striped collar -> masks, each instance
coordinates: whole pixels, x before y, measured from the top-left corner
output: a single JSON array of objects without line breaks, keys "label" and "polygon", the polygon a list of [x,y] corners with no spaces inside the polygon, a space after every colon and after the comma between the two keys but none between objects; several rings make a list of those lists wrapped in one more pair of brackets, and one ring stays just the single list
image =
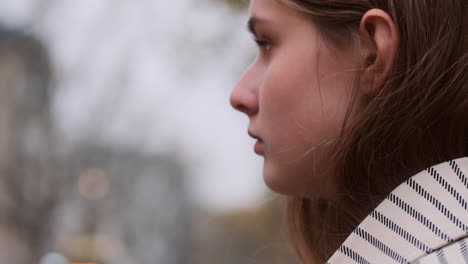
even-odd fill
[{"label": "striped collar", "polygon": [[398,187],[376,208],[369,214],[345,241],[329,260],[327,264],[370,263],[411,263],[451,243],[468,235],[468,157],[456,159],[429,168],[417,174]]}]

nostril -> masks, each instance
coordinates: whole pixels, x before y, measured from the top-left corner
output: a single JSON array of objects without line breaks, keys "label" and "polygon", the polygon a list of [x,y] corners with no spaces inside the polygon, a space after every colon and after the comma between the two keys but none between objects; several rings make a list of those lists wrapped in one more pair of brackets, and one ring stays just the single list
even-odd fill
[{"label": "nostril", "polygon": [[230,99],[230,103],[233,108],[241,112],[246,113],[247,110],[248,112],[248,109],[243,102],[243,98],[237,94],[235,94],[233,93]]},{"label": "nostril", "polygon": [[249,108],[248,108],[242,104],[238,104],[237,106],[236,104],[234,108],[237,110],[246,114],[249,114]]}]

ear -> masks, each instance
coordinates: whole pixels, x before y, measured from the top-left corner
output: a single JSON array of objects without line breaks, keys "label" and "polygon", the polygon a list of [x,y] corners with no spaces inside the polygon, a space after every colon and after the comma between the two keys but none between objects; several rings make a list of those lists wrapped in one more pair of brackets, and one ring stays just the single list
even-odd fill
[{"label": "ear", "polygon": [[391,17],[385,11],[378,9],[370,9],[362,18],[360,26],[361,52],[361,58],[360,62],[363,70],[361,77],[361,88],[363,93],[371,96],[378,94],[387,79],[390,72],[394,64],[399,44],[399,33]]}]

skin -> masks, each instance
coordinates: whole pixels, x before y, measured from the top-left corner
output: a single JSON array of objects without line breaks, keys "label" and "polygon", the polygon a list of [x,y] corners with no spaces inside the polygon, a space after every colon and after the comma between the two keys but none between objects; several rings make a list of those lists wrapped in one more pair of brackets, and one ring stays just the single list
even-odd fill
[{"label": "skin", "polygon": [[[252,0],[249,11],[251,31],[259,45],[258,56],[246,70],[232,92],[230,102],[233,107],[249,117],[249,134],[258,140],[255,149],[258,154],[264,157],[263,175],[265,183],[274,191],[285,195],[316,197],[328,197],[337,190],[333,179],[325,176],[325,168],[330,164],[324,147],[341,131],[344,119],[351,101],[356,79],[365,87],[374,87],[383,81],[380,74],[387,67],[387,60],[380,70],[370,67],[361,67],[369,61],[367,57],[372,56],[375,66],[382,61],[378,50],[380,45],[372,38],[380,33],[376,31],[373,35],[362,33],[369,45],[365,45],[359,50],[353,47],[338,47],[327,42],[309,17],[275,0]],[[370,88],[356,90],[356,109],[362,108],[365,96],[372,92]],[[370,26],[363,25],[364,30]]]}]

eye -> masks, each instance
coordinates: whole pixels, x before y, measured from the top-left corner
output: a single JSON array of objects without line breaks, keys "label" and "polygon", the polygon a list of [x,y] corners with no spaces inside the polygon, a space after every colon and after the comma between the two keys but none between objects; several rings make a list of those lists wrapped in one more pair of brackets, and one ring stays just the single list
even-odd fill
[{"label": "eye", "polygon": [[255,41],[258,47],[262,49],[269,50],[272,48],[272,43],[270,41],[264,40],[255,39]]}]

